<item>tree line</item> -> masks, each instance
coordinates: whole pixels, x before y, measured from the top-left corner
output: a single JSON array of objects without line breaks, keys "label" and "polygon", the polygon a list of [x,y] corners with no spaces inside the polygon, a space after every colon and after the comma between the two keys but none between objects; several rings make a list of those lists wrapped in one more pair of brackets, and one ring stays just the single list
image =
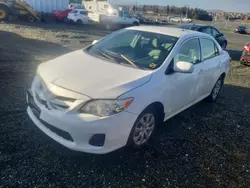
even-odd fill
[{"label": "tree line", "polygon": [[173,15],[186,16],[189,18],[203,20],[208,21],[212,21],[213,17],[206,11],[202,9],[198,8],[182,7],[171,6],[167,5],[168,6],[149,5],[145,5],[141,6],[135,6],[133,7],[133,11],[146,12],[151,12],[161,14],[166,14],[170,16]]}]

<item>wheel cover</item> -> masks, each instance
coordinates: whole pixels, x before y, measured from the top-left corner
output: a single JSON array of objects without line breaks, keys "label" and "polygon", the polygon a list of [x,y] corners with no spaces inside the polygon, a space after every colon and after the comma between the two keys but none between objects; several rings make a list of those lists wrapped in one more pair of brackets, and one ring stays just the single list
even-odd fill
[{"label": "wheel cover", "polygon": [[28,19],[29,22],[34,22],[35,18],[33,16],[29,16]]},{"label": "wheel cover", "polygon": [[6,13],[4,10],[0,10],[0,19],[1,19],[5,18],[7,14]]},{"label": "wheel cover", "polygon": [[138,122],[135,127],[133,134],[133,140],[136,145],[139,146],[147,142],[152,134],[153,131],[155,127],[155,118],[153,114],[145,114]]},{"label": "wheel cover", "polygon": [[220,91],[222,82],[220,81],[222,80],[218,80],[214,88],[212,95],[213,99],[216,99]]}]

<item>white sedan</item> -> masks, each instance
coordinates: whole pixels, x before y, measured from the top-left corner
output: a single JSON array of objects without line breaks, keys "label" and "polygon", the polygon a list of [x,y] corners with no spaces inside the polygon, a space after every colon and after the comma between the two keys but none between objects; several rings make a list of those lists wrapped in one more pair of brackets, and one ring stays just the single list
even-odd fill
[{"label": "white sedan", "polygon": [[68,20],[73,22],[77,24],[88,24],[89,22],[88,11],[85,9],[75,9],[73,10],[69,13],[67,18]]},{"label": "white sedan", "polygon": [[140,148],[147,144],[158,126],[173,116],[202,100],[215,101],[223,85],[225,78],[229,71],[230,58],[228,53],[222,49],[215,39],[207,34],[175,28],[148,26],[128,28],[115,32],[108,36],[84,49],[67,54],[42,64],[38,67],[37,74],[27,95],[28,107],[27,111],[34,124],[50,137],[61,144],[73,150],[101,154],[110,152],[125,146]]}]

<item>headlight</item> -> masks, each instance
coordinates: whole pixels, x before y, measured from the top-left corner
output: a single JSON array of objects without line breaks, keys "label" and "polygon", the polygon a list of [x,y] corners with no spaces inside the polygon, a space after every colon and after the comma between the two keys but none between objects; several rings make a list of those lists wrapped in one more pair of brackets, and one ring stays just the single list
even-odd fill
[{"label": "headlight", "polygon": [[102,117],[109,116],[116,114],[123,111],[133,102],[133,98],[127,98],[129,99],[119,100],[93,100],[84,105],[79,111],[81,113],[90,114]]}]

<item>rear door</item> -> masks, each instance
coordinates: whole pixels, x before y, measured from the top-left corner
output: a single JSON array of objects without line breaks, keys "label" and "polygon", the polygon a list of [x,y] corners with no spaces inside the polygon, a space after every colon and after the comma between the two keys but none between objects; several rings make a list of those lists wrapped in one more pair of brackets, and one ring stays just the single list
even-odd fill
[{"label": "rear door", "polygon": [[207,38],[201,38],[200,41],[202,52],[202,70],[204,77],[204,84],[203,91],[201,91],[205,94],[210,94],[215,83],[219,77],[220,75],[220,63],[222,63],[221,60],[218,47],[217,46],[213,39]]},{"label": "rear door", "polygon": [[83,24],[87,24],[89,20],[88,13],[87,11],[80,11],[80,16],[83,23]]}]

